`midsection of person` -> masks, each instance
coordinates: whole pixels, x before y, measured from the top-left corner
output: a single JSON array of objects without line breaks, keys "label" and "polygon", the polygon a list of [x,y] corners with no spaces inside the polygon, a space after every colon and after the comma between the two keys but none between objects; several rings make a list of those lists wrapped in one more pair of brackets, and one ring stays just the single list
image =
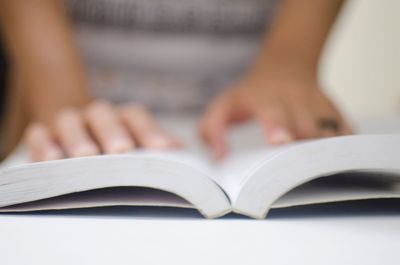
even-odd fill
[{"label": "midsection of person", "polygon": [[67,0],[66,4],[72,19],[81,53],[84,58],[90,77],[92,92],[96,97],[110,100],[116,103],[139,102],[155,112],[179,113],[198,112],[204,109],[211,98],[229,85],[245,71],[256,55],[262,36],[267,29],[268,21],[273,13],[275,1],[255,0],[150,0],[114,0]]}]

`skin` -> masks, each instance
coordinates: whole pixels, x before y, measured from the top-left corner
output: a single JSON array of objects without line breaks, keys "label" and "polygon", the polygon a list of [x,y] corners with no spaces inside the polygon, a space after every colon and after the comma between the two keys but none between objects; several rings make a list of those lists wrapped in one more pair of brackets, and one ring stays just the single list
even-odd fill
[{"label": "skin", "polygon": [[[277,15],[269,33],[265,36],[260,53],[253,65],[243,77],[235,84],[211,103],[202,120],[200,126],[201,135],[213,149],[216,158],[222,158],[226,153],[228,149],[225,136],[225,132],[230,125],[250,119],[256,119],[263,129],[265,138],[270,145],[277,145],[287,143],[297,139],[302,139],[350,134],[352,130],[330,99],[323,93],[318,80],[318,65],[321,52],[330,29],[342,5],[342,1],[333,0],[329,1],[307,0],[300,1],[292,0],[281,1]],[[337,120],[339,127],[338,131],[318,127],[318,122],[321,118]]]},{"label": "skin", "polygon": [[[7,152],[23,137],[34,161],[124,152],[139,147],[158,149],[175,148],[181,144],[176,139],[160,128],[154,118],[144,107],[132,104],[116,106],[106,101],[92,99],[89,94],[87,76],[73,39],[73,34],[64,9],[60,2],[53,0],[26,1],[22,0],[0,0],[0,25],[11,61],[11,69],[12,75],[5,123],[6,133],[4,138],[8,144]],[[265,37],[258,58],[243,77],[215,99],[207,109],[200,123],[199,130],[205,142],[209,144],[214,155],[218,159],[224,157],[228,150],[225,133],[231,125],[250,119],[256,119],[262,127],[267,142],[274,145],[286,143],[298,139],[340,135],[351,133],[351,129],[335,106],[321,90],[317,76],[318,63],[321,51],[330,29],[339,11],[342,1],[338,0],[322,1],[316,0],[282,0],[271,29]],[[322,117],[336,120],[339,125],[339,131],[318,128],[318,121]]]},{"label": "skin", "polygon": [[8,102],[5,125],[7,130],[3,139],[8,145],[3,152],[7,153],[23,137],[33,160],[38,161],[99,154],[104,153],[117,153],[130,150],[137,146],[149,148],[172,148],[178,146],[177,141],[159,128],[150,114],[142,107],[135,105],[114,106],[107,102],[91,99],[89,93],[87,77],[73,39],[73,35],[64,9],[60,2],[52,0],[44,0],[32,1],[18,0],[12,1],[2,0],[0,11],[0,24],[11,60],[12,81],[10,85],[11,94]]}]

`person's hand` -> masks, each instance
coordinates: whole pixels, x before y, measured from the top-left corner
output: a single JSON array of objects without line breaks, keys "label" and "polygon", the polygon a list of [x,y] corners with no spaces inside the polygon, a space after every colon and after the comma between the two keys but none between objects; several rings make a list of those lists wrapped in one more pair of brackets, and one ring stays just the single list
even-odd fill
[{"label": "person's hand", "polygon": [[24,139],[30,154],[33,161],[38,161],[58,159],[69,157],[75,157],[95,155],[103,153],[110,154],[125,152],[138,147],[153,149],[162,149],[175,148],[179,146],[179,142],[160,128],[154,119],[143,107],[131,104],[130,105],[114,106],[105,101],[94,101],[84,109],[70,108],[61,110],[56,114],[52,124],[34,123],[26,128]]},{"label": "person's hand", "polygon": [[277,67],[272,71],[253,71],[232,88],[227,90],[214,100],[208,108],[200,124],[200,132],[203,138],[211,147],[216,158],[222,158],[227,151],[227,146],[225,135],[228,126],[252,118],[256,119],[262,127],[267,142],[272,145],[277,145],[287,143],[297,139],[301,139],[351,134],[351,129],[335,106],[321,90],[318,84],[317,79],[295,71],[291,72],[287,69]]}]

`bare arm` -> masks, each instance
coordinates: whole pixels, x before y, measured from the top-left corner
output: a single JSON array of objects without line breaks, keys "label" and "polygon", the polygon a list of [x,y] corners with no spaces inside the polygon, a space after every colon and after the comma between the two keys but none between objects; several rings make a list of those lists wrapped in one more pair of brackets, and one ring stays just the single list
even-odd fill
[{"label": "bare arm", "polygon": [[[91,155],[102,153],[116,153],[130,150],[136,146],[152,148],[171,148],[177,145],[177,141],[160,129],[150,114],[140,107],[132,105],[120,106],[115,106],[105,101],[92,101],[88,92],[88,81],[73,38],[72,30],[61,1],[51,0],[11,0],[0,0],[0,24],[11,59],[12,75],[16,80],[11,83],[17,85],[11,88],[8,116],[9,124],[5,126],[9,137],[6,141],[10,143],[10,147],[17,142],[25,125],[18,121],[24,114],[28,123],[25,133],[25,141],[34,160],[44,160]],[[15,113],[20,113],[21,117],[15,117]]]},{"label": "bare arm", "polygon": [[65,106],[82,106],[89,101],[87,80],[73,40],[73,36],[63,7],[60,1],[48,0],[27,1],[21,0],[2,0],[0,11],[0,25],[5,38],[6,46],[11,59],[12,70],[17,72],[23,83],[24,91],[24,104],[30,120],[39,121],[49,123],[53,117],[54,112]]},{"label": "bare arm", "polygon": [[282,0],[276,18],[272,25],[271,30],[265,37],[259,57],[255,65],[260,71],[266,70],[271,61],[289,61],[294,64],[297,64],[298,68],[308,72],[305,74],[315,77],[317,74],[319,60],[321,52],[331,28],[342,6],[343,0],[331,0],[327,1],[309,0]]},{"label": "bare arm", "polygon": [[[339,135],[352,132],[339,112],[332,103],[319,88],[318,77],[318,65],[321,52],[331,27],[333,24],[342,4],[342,0],[331,0],[327,1],[313,0],[281,0],[275,19],[268,33],[264,38],[259,55],[254,63],[243,77],[230,89],[218,97],[210,106],[203,119],[200,127],[203,137],[211,146],[216,157],[222,157],[227,151],[227,145],[224,134],[228,126],[234,123],[253,118],[259,122],[263,129],[266,140],[271,144],[282,144],[298,139]],[[319,123],[320,119],[329,120],[329,125],[338,125],[335,130],[335,126],[320,128]]]}]

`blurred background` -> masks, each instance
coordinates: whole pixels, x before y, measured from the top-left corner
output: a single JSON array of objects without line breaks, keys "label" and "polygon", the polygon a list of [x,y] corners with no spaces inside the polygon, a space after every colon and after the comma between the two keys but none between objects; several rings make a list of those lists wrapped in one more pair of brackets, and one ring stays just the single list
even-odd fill
[{"label": "blurred background", "polygon": [[322,64],[321,79],[330,94],[342,108],[345,113],[352,119],[382,119],[396,116],[400,117],[400,18],[399,14],[400,6],[400,0],[353,0],[348,1],[331,35],[329,43],[326,48]]}]

